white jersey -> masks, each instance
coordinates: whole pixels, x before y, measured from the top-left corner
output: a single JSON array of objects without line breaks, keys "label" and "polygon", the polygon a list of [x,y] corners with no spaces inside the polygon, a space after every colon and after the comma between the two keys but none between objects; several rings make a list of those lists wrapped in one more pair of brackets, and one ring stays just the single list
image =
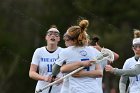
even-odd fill
[{"label": "white jersey", "polygon": [[[62,62],[66,62],[66,64],[78,61],[92,60],[93,59],[100,54],[100,52],[94,48],[89,46],[81,47],[77,47],[71,46],[65,49],[65,50],[61,52],[59,58],[56,62],[57,64],[61,66],[64,63]],[[101,87],[96,78],[86,77],[82,77],[76,78],[71,76],[67,79],[69,79],[69,93],[102,93],[102,89],[99,87]],[[93,65],[87,68],[84,69],[88,71],[90,70],[94,70],[95,69],[95,65]]]},{"label": "white jersey", "polygon": [[[52,53],[48,52],[45,47],[40,47],[42,48],[37,48],[34,53],[31,64],[34,64],[38,66],[39,70],[39,74],[43,76],[48,76],[52,74],[52,66],[56,60],[57,58],[58,60],[58,54],[64,49],[59,47],[58,46],[57,50]],[[48,82],[38,80],[40,81],[37,82],[36,89],[37,90],[44,88],[47,84],[48,86]],[[60,93],[61,87],[63,85],[59,84],[61,85],[54,85],[52,88],[52,89],[51,93]],[[45,90],[44,89],[42,93],[48,93],[49,88]],[[63,74],[59,74],[60,78],[62,75]]]},{"label": "white jersey", "polygon": [[[134,77],[129,77],[130,82],[129,85],[129,93],[140,93],[140,74]],[[123,69],[130,69],[134,68],[137,63],[139,63],[134,59],[136,58],[132,57],[128,59],[127,59],[123,67]]]}]

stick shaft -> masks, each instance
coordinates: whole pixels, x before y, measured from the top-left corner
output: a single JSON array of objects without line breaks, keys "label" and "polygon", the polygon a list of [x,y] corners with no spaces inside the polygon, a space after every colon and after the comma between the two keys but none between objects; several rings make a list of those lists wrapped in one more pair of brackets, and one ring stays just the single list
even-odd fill
[{"label": "stick shaft", "polygon": [[79,71],[83,69],[85,67],[81,67],[77,69],[68,74],[63,77],[62,77],[59,79],[49,84],[45,87],[40,90],[42,91],[46,89],[59,82],[66,78]]}]

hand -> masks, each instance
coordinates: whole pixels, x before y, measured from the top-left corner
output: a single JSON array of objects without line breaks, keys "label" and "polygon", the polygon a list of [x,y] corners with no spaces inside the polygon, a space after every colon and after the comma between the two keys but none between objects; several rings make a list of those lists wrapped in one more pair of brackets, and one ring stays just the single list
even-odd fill
[{"label": "hand", "polygon": [[44,79],[44,81],[51,83],[52,81],[52,77],[50,76],[45,76]]},{"label": "hand", "polygon": [[72,75],[74,77],[82,77],[84,72],[84,70],[82,70]]},{"label": "hand", "polygon": [[82,66],[87,67],[91,66],[93,62],[94,63],[96,61],[93,60],[86,60],[88,61],[83,61],[81,62]]},{"label": "hand", "polygon": [[[58,82],[57,85],[59,85],[64,81],[62,80]],[[55,80],[55,81],[59,79],[60,79],[60,77],[56,77]]]},{"label": "hand", "polygon": [[112,72],[113,71],[113,67],[111,65],[107,65],[106,64],[105,69],[107,72]]}]

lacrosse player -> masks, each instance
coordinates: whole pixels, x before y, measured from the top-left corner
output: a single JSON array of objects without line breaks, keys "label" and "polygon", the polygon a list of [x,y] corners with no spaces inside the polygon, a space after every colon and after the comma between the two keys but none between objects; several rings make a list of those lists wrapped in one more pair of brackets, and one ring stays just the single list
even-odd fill
[{"label": "lacrosse player", "polygon": [[[58,54],[64,49],[58,46],[58,42],[60,41],[60,37],[59,33],[60,34],[59,30],[55,27],[54,26],[52,27],[48,30],[46,34],[45,39],[47,43],[47,45],[40,48],[37,48],[34,53],[32,59],[31,65],[30,67],[29,74],[30,78],[35,79],[33,80],[38,80],[36,87],[36,90],[38,90],[44,87],[50,83],[52,79],[51,75],[52,73],[52,66],[56,60],[57,58],[58,60]],[[61,88],[61,84],[57,85],[54,85],[52,88],[51,93],[60,93]],[[48,90],[50,89],[47,89],[41,92],[42,93],[48,93]]]},{"label": "lacrosse player", "polygon": [[[66,73],[68,73],[82,66],[86,67],[85,69],[80,71],[72,76],[71,75],[68,79],[69,85],[68,91],[69,89],[69,93],[93,93],[98,91],[98,93],[102,93],[101,87],[98,83],[96,79],[96,77],[100,77],[102,76],[102,72],[100,67],[99,64],[96,64],[91,66],[91,62],[89,62],[89,61],[94,59],[96,56],[100,55],[100,52],[96,49],[90,46],[86,46],[88,45],[88,40],[86,31],[88,24],[88,20],[82,20],[79,24],[79,26],[72,26],[69,28],[68,29],[65,36],[65,37],[69,38],[67,40],[64,38],[65,41],[70,40],[71,40],[71,46],[70,46],[62,51],[59,55],[59,59],[55,63],[61,66],[62,64],[61,71],[61,72]],[[67,64],[62,65],[64,61]],[[80,73],[80,76],[78,76],[78,73]],[[88,61],[85,60],[90,60]]]},{"label": "lacrosse player", "polygon": [[123,69],[121,69],[113,68],[112,66],[108,65],[106,67],[106,71],[112,72],[113,73],[117,75],[122,75],[120,81],[119,85],[120,93],[126,93],[126,88],[127,80],[129,79],[130,82],[129,85],[128,89],[127,89],[129,93],[140,93],[140,58],[139,60],[140,54],[140,31],[135,29],[134,32],[134,38],[132,44],[133,44],[132,48],[135,54],[134,57],[132,57],[126,60],[124,64]]},{"label": "lacrosse player", "polygon": [[[69,90],[69,79],[67,78],[64,79],[62,88],[61,88],[61,93],[69,93],[68,89]],[[68,47],[73,45],[73,40],[69,39],[69,36],[67,36],[67,34],[64,34],[64,41],[65,41],[65,45],[66,45],[66,47]],[[87,66],[88,67],[88,66],[91,66],[91,62],[93,62],[94,61],[86,60],[86,61],[82,61],[83,66]],[[64,63],[62,61],[60,62],[59,61],[55,63],[55,66],[56,64],[61,66],[66,63],[65,60]],[[81,62],[81,61],[76,61],[76,62]],[[76,74],[75,75],[77,77],[78,77]],[[59,70],[56,68],[56,69]],[[67,74],[67,73],[64,73]],[[63,63],[63,64],[62,63]],[[54,69],[53,69],[54,70]],[[73,75],[74,76],[74,75]]]}]

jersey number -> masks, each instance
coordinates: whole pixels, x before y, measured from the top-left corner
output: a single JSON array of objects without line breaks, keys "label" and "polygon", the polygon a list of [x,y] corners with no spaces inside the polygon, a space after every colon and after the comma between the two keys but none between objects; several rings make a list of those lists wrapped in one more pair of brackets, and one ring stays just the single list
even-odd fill
[{"label": "jersey number", "polygon": [[[85,70],[90,71],[90,67],[86,67],[83,69],[87,69]],[[86,59],[81,59],[81,61],[83,61],[90,60],[88,58]]]},{"label": "jersey number", "polygon": [[47,70],[48,72],[52,72],[52,64],[47,64]]}]

